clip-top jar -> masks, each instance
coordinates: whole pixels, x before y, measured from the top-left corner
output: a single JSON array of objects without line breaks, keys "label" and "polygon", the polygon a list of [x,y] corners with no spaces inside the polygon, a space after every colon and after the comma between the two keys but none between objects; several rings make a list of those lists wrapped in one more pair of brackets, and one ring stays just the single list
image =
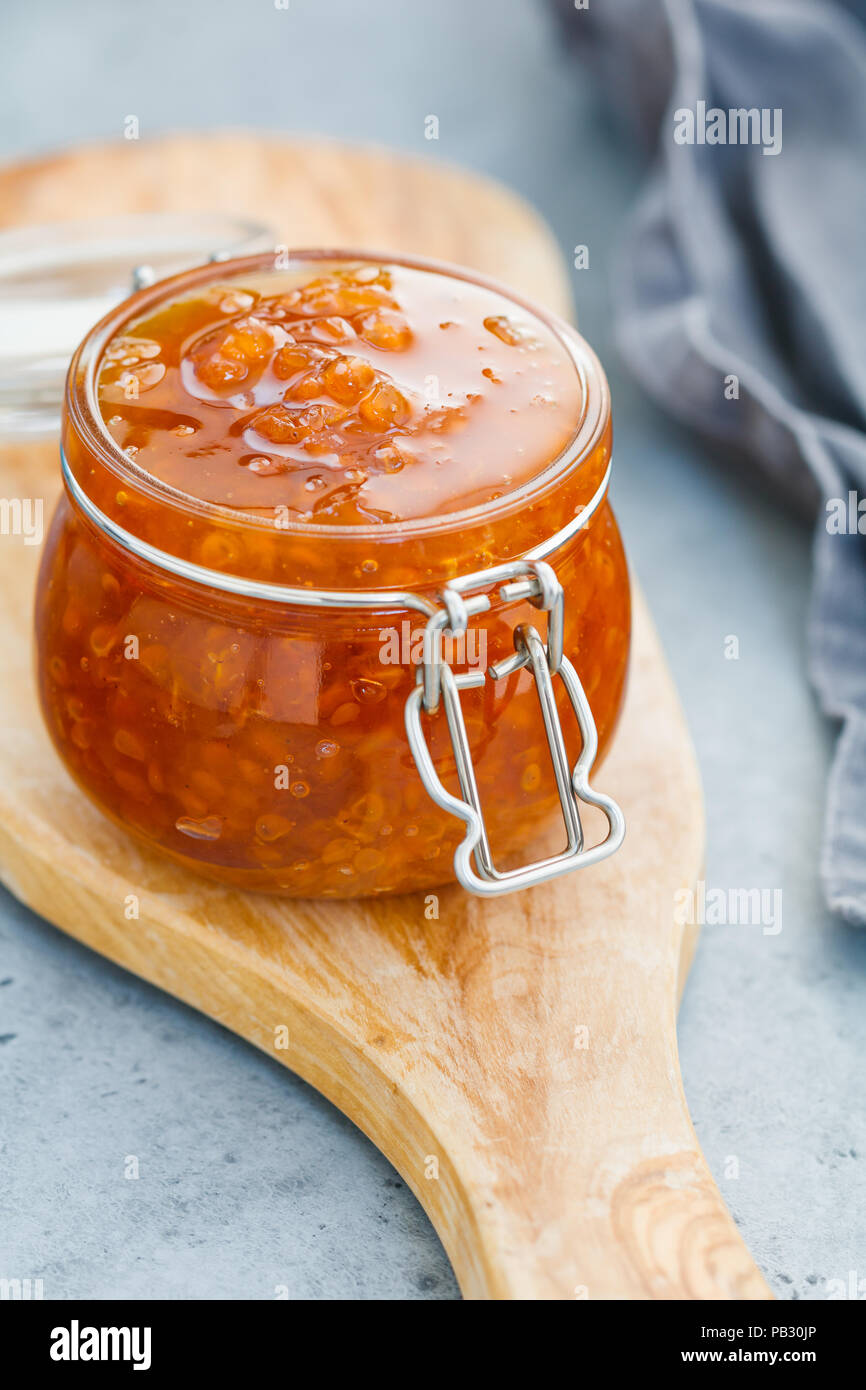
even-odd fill
[{"label": "clip-top jar", "polygon": [[[62,430],[65,488],[45,550],[37,599],[38,671],[45,718],[59,754],[80,786],[122,827],[184,865],[241,887],[298,896],[350,896],[425,889],[457,876],[474,892],[499,892],[575,868],[617,848],[624,827],[615,804],[589,787],[589,763],[610,743],[622,699],[629,647],[629,587],[624,553],[607,496],[612,434],[607,383],[592,349],[570,327],[473,274],[424,262],[365,254],[305,251],[205,266],[139,292],[102,320],[83,342],[70,367]],[[601,805],[610,829],[600,847],[583,844],[580,801]],[[562,819],[562,850],[527,868],[532,845]]]}]

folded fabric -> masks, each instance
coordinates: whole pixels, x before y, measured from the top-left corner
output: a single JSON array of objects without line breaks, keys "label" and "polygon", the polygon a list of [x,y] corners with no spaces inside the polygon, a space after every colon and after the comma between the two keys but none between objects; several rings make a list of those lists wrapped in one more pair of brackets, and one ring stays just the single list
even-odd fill
[{"label": "folded fabric", "polygon": [[665,407],[773,481],[788,500],[816,511],[813,590],[808,635],[811,676],[826,714],[843,721],[829,780],[821,870],[828,905],[852,923],[866,925],[866,38],[860,25],[833,4],[799,0],[590,0],[587,9],[559,0],[565,31],[599,71],[617,107],[655,152],[653,169],[626,237],[616,285],[618,335],[626,360],[641,382]]}]

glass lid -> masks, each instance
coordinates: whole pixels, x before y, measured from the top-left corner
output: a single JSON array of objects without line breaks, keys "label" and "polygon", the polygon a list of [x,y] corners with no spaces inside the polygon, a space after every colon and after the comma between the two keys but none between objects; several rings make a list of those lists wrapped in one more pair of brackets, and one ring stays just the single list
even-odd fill
[{"label": "glass lid", "polygon": [[85,334],[103,315],[138,288],[207,261],[254,254],[274,246],[273,233],[263,224],[223,214],[184,214],[146,213],[103,219],[90,219],[0,231],[0,438],[46,435],[58,431],[65,378],[71,356]]}]

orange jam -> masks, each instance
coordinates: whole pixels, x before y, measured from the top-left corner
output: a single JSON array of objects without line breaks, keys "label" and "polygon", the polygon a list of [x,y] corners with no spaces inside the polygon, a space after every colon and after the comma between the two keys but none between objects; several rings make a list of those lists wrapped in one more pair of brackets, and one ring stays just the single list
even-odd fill
[{"label": "orange jam", "polygon": [[105,348],[98,380],[99,407],[117,444],[153,477],[207,502],[303,521],[359,526],[431,517],[488,503],[538,474],[568,444],[581,403],[580,377],[564,344],[538,316],[511,303],[497,291],[403,265],[325,265],[319,273],[267,274],[223,282],[174,299],[128,324]]},{"label": "orange jam", "polygon": [[[524,555],[566,526],[596,493],[610,463],[611,431],[607,384],[592,351],[572,329],[470,274],[418,263],[304,252],[280,266],[271,256],[209,266],[139,292],[93,330],[72,360],[62,441],[72,481],[58,507],[43,559],[37,602],[38,670],[47,727],[69,771],[102,809],[148,845],[230,884],[296,896],[349,896],[427,888],[453,877],[452,857],[465,827],[428,798],[408,746],[403,709],[416,680],[425,616],[381,601],[382,592],[409,593],[434,604],[447,581]],[[533,678],[523,670],[462,693],[461,700],[493,853],[503,868],[524,861],[560,810]],[[622,700],[629,645],[629,580],[616,522],[606,499],[591,521],[548,557],[565,591],[564,648],[583,681],[605,752]],[[544,634],[545,616],[527,602],[506,604],[491,588],[491,607],[445,650],[454,670],[485,669],[513,654],[516,625],[531,622]],[[261,584],[362,595],[364,607],[316,607],[262,597]],[[454,756],[442,710],[423,717],[431,754],[445,786],[457,793]],[[579,752],[579,735],[560,681],[554,683],[571,758]]]}]

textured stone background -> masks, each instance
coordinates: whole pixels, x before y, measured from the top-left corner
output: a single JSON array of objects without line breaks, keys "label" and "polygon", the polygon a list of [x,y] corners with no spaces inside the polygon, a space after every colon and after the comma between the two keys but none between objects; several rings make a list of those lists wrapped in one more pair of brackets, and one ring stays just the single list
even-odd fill
[{"label": "textured stone background", "polygon": [[[373,140],[482,169],[511,183],[548,216],[566,252],[579,242],[590,246],[591,269],[574,274],[581,324],[608,367],[617,414],[615,501],[633,564],[650,599],[680,689],[702,765],[709,812],[709,887],[783,889],[783,930],[773,937],[754,927],[706,927],[681,1012],[680,1035],[685,1083],[699,1137],[724,1194],[775,1291],[783,1298],[826,1298],[828,1280],[866,1277],[866,1120],[863,1082],[866,941],[824,914],[817,885],[818,844],[830,735],[808,691],[802,642],[810,534],[771,499],[731,476],[642,397],[621,371],[609,330],[611,246],[642,176],[586,74],[560,53],[541,6],[526,0],[449,0],[409,6],[393,0],[293,0],[285,13],[266,0],[148,0],[146,7],[44,0],[5,14],[0,67],[0,157],[23,155],[81,139],[120,136],[124,115],[138,114],[143,132],[230,123]],[[457,1298],[446,1256],[412,1196],[370,1144],[315,1092],[224,1031],[88,953],[3,895],[0,913],[0,1276],[44,1277],[46,1297],[270,1298],[282,1283],[294,1298]],[[437,147],[422,138],[428,112],[441,119]],[[122,1179],[123,1156],[140,1159],[140,1181]],[[723,659],[727,634],[740,638],[740,660]],[[739,1160],[739,1178],[725,1177],[730,1156]]]}]

